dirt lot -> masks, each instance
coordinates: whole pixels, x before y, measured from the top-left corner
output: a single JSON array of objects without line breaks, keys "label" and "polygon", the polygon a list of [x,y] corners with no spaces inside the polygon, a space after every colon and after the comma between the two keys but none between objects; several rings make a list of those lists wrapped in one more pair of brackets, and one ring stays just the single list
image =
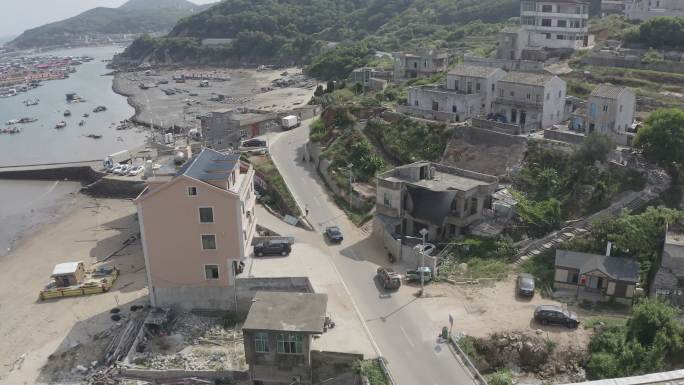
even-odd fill
[{"label": "dirt lot", "polygon": [[[459,286],[443,283],[428,286],[428,291],[430,298],[421,301],[427,313],[434,315],[443,315],[447,312],[452,314],[455,320],[453,329],[453,333],[460,332],[477,337],[485,337],[494,332],[511,331],[519,331],[535,336],[538,329],[543,332],[542,336],[546,337],[564,346],[586,347],[593,331],[582,328],[571,329],[561,326],[543,326],[534,322],[532,318],[534,310],[538,305],[547,304],[564,305],[556,301],[543,298],[537,293],[531,300],[517,298],[515,294],[515,276],[511,275],[508,279],[501,281],[490,287],[480,286]],[[433,318],[435,331],[448,324],[447,316]],[[588,314],[579,312],[581,320]]]},{"label": "dirt lot", "polygon": [[[282,77],[282,73],[287,72],[289,76],[301,73],[301,69],[292,68],[285,70],[267,70],[263,71],[236,69],[192,68],[194,69],[158,70],[147,75],[142,71],[117,74],[114,79],[114,90],[129,97],[129,99],[136,108],[136,119],[146,123],[152,122],[156,126],[170,127],[172,125],[191,128],[197,125],[196,117],[216,109],[247,107],[251,109],[261,109],[276,112],[287,111],[307,104],[313,94],[317,82],[311,80],[287,87],[273,87],[271,81]],[[231,79],[223,81],[211,81],[209,87],[199,87],[200,80],[187,80],[183,83],[175,83],[173,76],[181,73],[188,74],[212,73]],[[213,100],[218,94],[226,96],[224,101]],[[142,82],[153,87],[144,90],[139,87]],[[165,80],[167,84],[156,84]]]},{"label": "dirt lot", "polygon": [[[139,241],[134,240],[124,247],[124,242],[138,233],[138,225],[134,217],[135,208],[129,200],[104,200],[78,196],[69,214],[57,223],[45,227],[33,235],[22,239],[13,252],[1,259],[0,281],[0,384],[29,384],[60,383],[75,375],[72,371],[78,365],[90,367],[93,361],[100,360],[105,338],[112,334],[121,322],[112,321],[109,311],[116,307],[120,308],[123,319],[129,316],[132,303],[142,303],[141,297],[146,297],[144,262]],[[47,282],[55,264],[70,261],[84,261],[87,267],[108,257],[107,264],[119,267],[121,273],[112,290],[104,294],[40,301],[37,294]]]}]

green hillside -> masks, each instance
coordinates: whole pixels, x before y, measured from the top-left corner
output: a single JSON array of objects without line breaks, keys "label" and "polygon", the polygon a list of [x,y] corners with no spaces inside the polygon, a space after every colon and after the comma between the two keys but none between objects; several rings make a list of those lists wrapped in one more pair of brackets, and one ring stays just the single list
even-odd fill
[{"label": "green hillside", "polygon": [[118,8],[110,8],[100,7],[89,10],[71,18],[27,30],[7,45],[11,47],[22,49],[29,48],[64,45],[72,41],[76,37],[88,34],[148,33],[169,31],[176,23],[180,19],[206,9],[208,6],[198,6],[185,0],[131,0]]},{"label": "green hillside", "polygon": [[[121,58],[136,61],[144,59],[163,61],[215,63],[233,62],[267,64],[271,63],[308,64],[323,60],[329,63],[351,54],[356,58],[354,65],[361,64],[367,59],[359,56],[367,56],[374,50],[394,50],[411,48],[427,44],[446,48],[459,46],[467,35],[491,34],[501,29],[501,24],[519,13],[519,0],[225,0],[208,10],[180,20],[167,37],[156,39],[145,37],[137,40]],[[201,46],[201,38],[222,38],[233,39],[232,44],[216,48]],[[333,69],[334,77],[348,69],[344,66],[338,70]]]}]

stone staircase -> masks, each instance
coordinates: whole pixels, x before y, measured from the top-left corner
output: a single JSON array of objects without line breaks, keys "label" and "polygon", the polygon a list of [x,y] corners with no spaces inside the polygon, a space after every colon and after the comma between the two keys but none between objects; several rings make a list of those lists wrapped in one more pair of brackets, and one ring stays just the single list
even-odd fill
[{"label": "stone staircase", "polygon": [[528,241],[524,241],[518,244],[520,250],[514,258],[514,264],[519,265],[524,261],[545,251],[555,248],[564,242],[572,239],[576,236],[588,232],[587,227],[595,220],[604,216],[617,216],[624,210],[635,211],[641,209],[650,201],[658,196],[669,187],[670,183],[669,177],[662,170],[649,166],[644,159],[641,157],[637,159],[638,167],[646,171],[647,183],[644,189],[640,191],[630,193],[610,206],[587,217],[577,221],[570,226],[565,227],[542,238]]}]

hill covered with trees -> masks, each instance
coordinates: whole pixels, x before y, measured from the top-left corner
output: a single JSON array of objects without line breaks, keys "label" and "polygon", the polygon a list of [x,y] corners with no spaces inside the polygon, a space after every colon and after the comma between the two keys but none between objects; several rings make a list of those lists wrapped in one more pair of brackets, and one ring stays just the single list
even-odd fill
[{"label": "hill covered with trees", "polygon": [[[503,22],[518,15],[519,2],[515,0],[225,0],[208,10],[180,20],[167,37],[155,39],[144,37],[135,42],[122,57],[138,62],[144,59],[174,61],[200,61],[206,63],[232,61],[246,63],[273,64],[277,63],[302,64],[325,62],[328,67],[326,77],[347,75],[349,68],[349,57],[354,56],[354,65],[361,64],[376,50],[395,50],[416,47],[429,41],[431,46],[444,47],[453,46],[469,32],[490,32],[498,30]],[[231,43],[221,46],[208,47],[200,45],[203,38],[231,39]],[[329,66],[337,63],[339,68],[330,70]]]},{"label": "hill covered with trees", "polygon": [[96,7],[71,18],[27,30],[8,44],[8,46],[21,49],[57,46],[71,43],[76,38],[86,35],[166,32],[172,29],[178,20],[209,8],[205,6],[199,6],[186,0],[131,0],[117,8]]}]

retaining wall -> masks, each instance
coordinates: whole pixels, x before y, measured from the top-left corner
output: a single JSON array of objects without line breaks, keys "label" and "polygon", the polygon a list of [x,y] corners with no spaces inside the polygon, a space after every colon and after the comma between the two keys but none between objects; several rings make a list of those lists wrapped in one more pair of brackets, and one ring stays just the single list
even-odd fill
[{"label": "retaining wall", "polygon": [[82,193],[96,197],[111,198],[128,198],[132,199],[138,196],[144,189],[146,185],[144,181],[140,180],[126,180],[104,177],[88,185],[81,189]]},{"label": "retaining wall", "polygon": [[218,379],[227,379],[237,381],[242,381],[249,380],[249,373],[240,371],[230,371],[218,370],[214,371],[210,370],[185,370],[175,369],[161,370],[129,368],[123,367],[121,370],[121,375],[125,377],[152,381],[170,379],[185,378]]},{"label": "retaining wall", "polygon": [[45,168],[23,169],[14,170],[10,168],[5,168],[0,171],[0,179],[33,180],[66,180],[79,181],[87,183],[92,183],[102,178],[105,174],[94,170],[89,166],[77,166],[49,167],[47,164]]}]

